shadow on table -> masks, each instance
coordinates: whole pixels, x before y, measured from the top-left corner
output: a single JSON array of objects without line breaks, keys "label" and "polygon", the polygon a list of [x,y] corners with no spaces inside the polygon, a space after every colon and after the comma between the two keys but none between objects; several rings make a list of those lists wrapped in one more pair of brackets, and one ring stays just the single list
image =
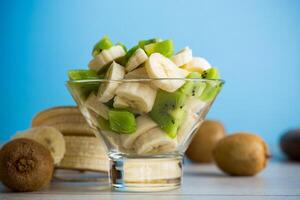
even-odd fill
[{"label": "shadow on table", "polygon": [[225,178],[223,177],[228,177],[228,176],[222,173],[216,172],[204,172],[206,171],[200,172],[192,172],[188,171],[183,174],[189,176],[194,176],[209,177],[220,177]]}]

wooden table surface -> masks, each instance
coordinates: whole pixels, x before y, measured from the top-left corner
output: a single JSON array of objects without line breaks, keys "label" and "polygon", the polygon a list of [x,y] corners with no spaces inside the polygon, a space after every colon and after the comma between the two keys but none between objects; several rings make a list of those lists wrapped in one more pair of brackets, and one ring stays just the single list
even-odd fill
[{"label": "wooden table surface", "polygon": [[180,189],[166,192],[144,193],[131,193],[111,192],[105,179],[105,183],[97,183],[93,182],[85,183],[75,183],[56,181],[52,182],[49,188],[37,192],[29,193],[13,193],[3,187],[3,185],[0,185],[0,200],[13,199],[24,200],[47,199],[79,200],[84,199],[96,200],[109,199],[131,199],[129,200],[168,199],[176,200],[179,199],[228,199],[232,200],[241,199],[294,199],[300,200],[300,163],[296,163],[279,161],[271,161],[265,171],[254,177],[232,177],[225,175],[221,172],[213,165],[196,165],[188,164],[184,166],[184,175],[183,184]]}]

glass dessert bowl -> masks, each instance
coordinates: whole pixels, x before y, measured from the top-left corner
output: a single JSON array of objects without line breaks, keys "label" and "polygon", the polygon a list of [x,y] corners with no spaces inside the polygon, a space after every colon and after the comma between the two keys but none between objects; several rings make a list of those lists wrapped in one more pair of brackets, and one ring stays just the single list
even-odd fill
[{"label": "glass dessert bowl", "polygon": [[[186,78],[175,78],[153,79],[148,78],[146,79],[133,79],[111,80],[107,79],[73,80],[68,81],[67,85],[73,97],[90,126],[94,129],[97,136],[101,137],[104,142],[107,149],[107,153],[111,161],[110,172],[110,181],[114,189],[125,191],[158,191],[174,189],[180,186],[182,177],[182,158],[193,136],[204,119],[217,95],[220,91],[225,81],[218,79]],[[105,92],[103,88],[114,88],[114,93],[107,93],[110,97],[105,100],[109,99],[106,103],[100,102],[98,93]],[[183,85],[173,92],[169,92],[156,87],[161,83],[175,85]]]},{"label": "glass dessert bowl", "polygon": [[207,60],[201,57],[194,57],[190,48],[186,47],[174,55],[174,48],[173,41],[169,39],[165,40],[158,38],[141,40],[129,50],[121,43],[114,44],[107,35],[95,45],[92,51],[92,60],[88,63],[89,70],[69,70],[69,80],[67,84],[68,88],[90,126],[94,129],[96,135],[102,138],[107,148],[107,153],[111,161],[110,172],[110,181],[114,189],[125,191],[157,191],[174,189],[180,186],[182,177],[182,157],[191,140],[221,89],[223,84],[217,69],[211,66]]}]

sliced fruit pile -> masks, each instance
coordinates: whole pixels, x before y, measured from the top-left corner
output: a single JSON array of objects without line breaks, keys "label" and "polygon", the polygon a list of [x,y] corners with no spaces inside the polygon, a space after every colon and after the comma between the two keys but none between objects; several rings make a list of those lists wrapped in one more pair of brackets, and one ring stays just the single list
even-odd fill
[{"label": "sliced fruit pile", "polygon": [[193,57],[191,48],[186,47],[174,55],[173,40],[152,39],[139,41],[137,45],[127,51],[126,47],[120,43],[115,44],[105,35],[94,47],[92,53],[93,59],[88,63],[89,70],[69,70],[69,86],[75,99],[88,111],[87,117],[103,132],[120,135],[119,140],[123,148],[132,150],[139,154],[158,152],[165,152],[174,150],[187,136],[192,131],[199,120],[200,112],[204,110],[220,91],[223,82],[211,79],[221,79],[217,69],[212,67],[208,61],[200,57]]},{"label": "sliced fruit pile", "polygon": [[109,167],[109,162],[105,152],[105,148],[102,143],[101,139],[97,138],[93,129],[89,127],[85,119],[77,107],[73,106],[60,106],[47,109],[40,112],[35,115],[32,120],[32,128],[23,132],[19,132],[14,138],[31,138],[43,144],[49,149],[53,156],[56,169],[67,169],[89,171],[102,171],[107,172]]}]

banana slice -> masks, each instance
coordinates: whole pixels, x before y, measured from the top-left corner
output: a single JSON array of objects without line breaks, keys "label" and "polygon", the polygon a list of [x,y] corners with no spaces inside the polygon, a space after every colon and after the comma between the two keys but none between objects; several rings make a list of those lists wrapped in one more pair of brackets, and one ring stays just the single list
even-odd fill
[{"label": "banana slice", "polygon": [[179,128],[177,132],[177,137],[178,143],[182,144],[181,143],[184,139],[188,137],[187,135],[188,135],[197,127],[198,115],[189,110],[188,109],[186,117],[183,122]]},{"label": "banana slice", "polygon": [[21,132],[16,132],[18,133],[14,136],[14,140],[16,138],[26,138],[34,140],[40,143],[41,144],[50,151],[54,161],[54,164],[58,164],[62,159],[64,155],[66,150],[65,141],[62,134],[56,129],[52,127],[48,127],[44,126],[45,127],[40,127],[32,128],[28,130]]},{"label": "banana slice", "polygon": [[59,115],[54,117],[47,118],[45,119],[37,125],[38,124],[34,124],[33,128],[34,127],[41,126],[51,126],[60,123],[64,122],[65,123],[73,123],[71,122],[78,123],[85,123],[86,121],[84,117],[80,114],[67,114],[63,115]]},{"label": "banana slice", "polygon": [[185,107],[187,111],[186,117],[185,118],[178,130],[177,135],[177,137],[178,143],[182,144],[182,142],[186,142],[184,141],[190,137],[186,135],[188,135],[194,131],[196,129],[197,129],[202,122],[200,119],[201,113],[208,105],[208,104],[202,101],[197,98],[193,97],[189,97],[186,101],[186,103]]},{"label": "banana slice", "polygon": [[192,54],[192,50],[188,47],[186,47],[183,49],[171,58],[171,59],[175,64],[178,68],[179,67],[190,62],[193,59]]},{"label": "banana slice", "polygon": [[109,68],[105,76],[105,78],[109,80],[114,80],[112,81],[104,82],[100,85],[98,93],[98,97],[99,101],[103,102],[103,103],[107,102],[113,98],[115,94],[115,90],[116,90],[120,83],[115,80],[121,80],[124,78],[125,72],[124,67],[115,62],[113,62]]},{"label": "banana slice", "polygon": [[102,67],[97,61],[94,57],[88,64],[89,69],[96,71],[99,71],[97,70],[102,68]]},{"label": "banana slice", "polygon": [[150,77],[148,75],[145,67],[141,67],[136,69],[132,71],[131,71],[126,74],[125,74],[124,78],[127,79],[146,79]]},{"label": "banana slice", "polygon": [[123,176],[126,183],[137,183],[141,182],[143,183],[147,182],[147,184],[152,184],[150,183],[156,184],[160,182],[161,180],[161,183],[165,183],[171,179],[177,179],[181,177],[182,173],[182,167],[181,162],[175,159],[166,158],[164,159],[161,158],[157,159],[151,159],[147,158],[149,159],[130,159],[125,161],[124,164]]},{"label": "banana slice", "polygon": [[186,78],[191,72],[181,68],[179,68],[177,69],[183,73]]},{"label": "banana slice", "polygon": [[107,65],[116,59],[125,56],[126,53],[123,47],[119,45],[115,45],[117,46],[112,46],[111,48],[103,50],[96,56],[94,60],[92,60],[89,64],[89,68],[92,70],[99,71],[101,70]]},{"label": "banana slice", "polygon": [[144,63],[148,58],[148,57],[144,50],[140,48],[138,48],[129,59],[126,65],[125,71],[126,70],[128,72],[133,70],[139,66],[140,65]]},{"label": "banana slice", "polygon": [[193,112],[194,113],[198,113],[207,106],[207,103],[203,101],[202,102],[199,98],[193,97],[189,97],[188,99],[187,97],[186,104],[185,102],[187,110],[189,110]]},{"label": "banana slice", "polygon": [[94,130],[85,122],[85,123],[70,122],[66,123],[67,122],[61,122],[63,123],[59,123],[51,125],[51,127],[53,127],[60,131],[63,135],[81,135],[94,136],[95,134]]},{"label": "banana slice", "polygon": [[99,115],[105,119],[108,120],[108,115],[109,107],[104,104],[98,100],[96,95],[95,95],[93,91],[89,96],[85,103],[85,106],[90,109],[92,110]]},{"label": "banana slice", "polygon": [[208,69],[212,67],[211,66],[209,62],[205,59],[200,57],[194,57],[190,62],[182,66],[181,67],[181,68],[191,72],[197,72],[202,73],[203,71]]},{"label": "banana slice", "polygon": [[82,156],[65,156],[56,168],[59,169],[67,169],[85,171],[89,171],[104,172],[108,172],[109,170],[109,160],[97,157],[94,158]]},{"label": "banana slice", "polygon": [[158,153],[168,152],[176,149],[177,143],[177,138],[171,139],[171,138],[167,136],[167,134],[158,127],[151,129],[147,132],[143,134],[135,140],[134,147],[137,153],[138,154],[142,154],[153,153],[160,152]]},{"label": "banana slice", "polygon": [[113,106],[115,108],[127,108],[131,106],[127,103],[127,101],[121,97],[117,96],[115,96]]},{"label": "banana slice", "polygon": [[146,112],[144,113],[150,112],[152,108],[155,100],[156,94],[157,91],[150,86],[149,84],[133,82],[128,82],[130,83],[124,83],[118,87],[116,91],[116,95],[120,97],[126,101],[130,106],[131,108],[135,109],[140,112]]},{"label": "banana slice", "polygon": [[49,120],[50,119],[55,118],[59,116],[66,115],[75,115],[79,116],[80,115],[82,116],[78,108],[74,106],[58,106],[60,107],[55,107],[44,110],[35,115],[32,121],[32,127],[43,125],[44,125],[44,122]]},{"label": "banana slice", "polygon": [[[168,78],[185,78],[185,76],[176,66],[172,61],[162,55],[158,53],[152,53],[145,65],[148,74],[150,78],[163,78],[161,79]],[[176,80],[156,80],[152,82],[157,86],[157,87],[161,89],[169,92],[173,92],[182,86],[185,82],[184,80],[178,80],[174,79]]]},{"label": "banana slice", "polygon": [[64,137],[66,144],[66,149],[65,156],[72,156],[93,157],[107,159],[105,146],[101,141],[100,139],[96,137],[80,136],[64,136]]},{"label": "banana slice", "polygon": [[120,135],[114,132],[105,130],[101,130],[103,140],[107,147],[107,149],[117,149],[121,151],[123,150],[123,147],[121,145],[121,141],[119,136]]},{"label": "banana slice", "polygon": [[135,114],[143,114],[140,111],[135,108],[132,108],[130,104],[127,100],[121,97],[117,96],[115,96],[113,106],[114,108],[127,109],[131,112],[133,112]]},{"label": "banana slice", "polygon": [[121,141],[124,148],[128,149],[133,148],[133,144],[138,137],[149,130],[159,125],[156,124],[156,123],[147,116],[146,116],[143,115],[136,118],[137,124],[137,129],[134,133],[130,134],[125,134],[121,135]]}]

